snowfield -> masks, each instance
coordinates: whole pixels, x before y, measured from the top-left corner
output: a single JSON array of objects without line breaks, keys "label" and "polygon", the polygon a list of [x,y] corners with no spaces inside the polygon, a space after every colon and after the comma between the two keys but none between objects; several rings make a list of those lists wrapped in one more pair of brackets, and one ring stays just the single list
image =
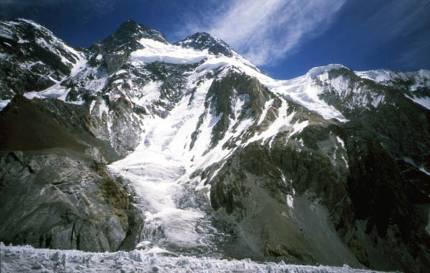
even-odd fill
[{"label": "snowfield", "polygon": [[131,54],[131,62],[140,64],[144,63],[161,62],[177,64],[190,64],[197,63],[205,59],[208,54],[208,51],[200,51],[192,49],[185,48],[178,46],[164,43],[150,39],[143,38],[139,42],[145,47],[136,51]]},{"label": "snowfield", "polygon": [[429,110],[430,110],[430,97],[426,97],[410,96],[407,95],[405,96],[414,102]]},{"label": "snowfield", "polygon": [[377,272],[358,269],[353,269],[347,266],[342,267],[312,266],[291,265],[283,263],[257,263],[250,260],[227,260],[211,258],[190,257],[180,256],[168,256],[155,253],[140,251],[136,250],[128,252],[98,253],[94,253],[71,250],[59,250],[37,249],[27,246],[18,247],[1,245],[1,273],[21,273],[34,272],[55,273],[59,272],[66,273],[78,272],[95,273],[119,273],[117,272],[138,273],[154,272],[163,273],[189,273],[193,272],[206,273],[238,272],[249,273],[257,272],[314,273],[354,273]]}]

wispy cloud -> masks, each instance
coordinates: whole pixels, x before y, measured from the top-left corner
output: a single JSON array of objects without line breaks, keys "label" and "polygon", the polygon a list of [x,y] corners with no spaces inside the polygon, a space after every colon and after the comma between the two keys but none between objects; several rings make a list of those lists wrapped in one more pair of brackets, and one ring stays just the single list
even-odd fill
[{"label": "wispy cloud", "polygon": [[259,65],[263,65],[276,62],[286,56],[305,40],[309,39],[324,32],[330,24],[336,14],[347,0],[310,0],[306,1],[300,0],[233,0],[228,4],[223,6],[216,11],[205,15],[206,24],[200,19],[193,18],[193,21],[189,25],[189,29],[194,31],[201,30],[205,30],[226,41],[255,63]]}]

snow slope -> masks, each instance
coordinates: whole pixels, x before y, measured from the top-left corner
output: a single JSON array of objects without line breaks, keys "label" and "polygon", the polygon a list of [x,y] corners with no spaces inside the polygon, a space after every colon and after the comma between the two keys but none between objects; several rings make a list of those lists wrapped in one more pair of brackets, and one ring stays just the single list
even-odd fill
[{"label": "snow slope", "polygon": [[[191,247],[203,244],[204,239],[197,234],[196,229],[199,224],[205,217],[204,212],[192,207],[179,207],[179,201],[186,193],[186,187],[179,182],[182,176],[189,175],[190,161],[190,154],[184,154],[186,150],[188,133],[193,130],[198,118],[198,114],[203,110],[205,92],[209,87],[210,81],[199,88],[194,104],[188,105],[187,98],[183,99],[176,108],[172,110],[169,116],[164,119],[155,115],[145,121],[145,132],[142,138],[142,142],[133,153],[122,160],[114,163],[110,166],[113,171],[132,181],[140,200],[141,205],[146,217],[145,224],[147,231],[145,239],[161,245],[168,243],[183,247]],[[161,229],[162,235],[158,233]]]},{"label": "snow slope", "polygon": [[430,96],[425,97],[417,96],[411,96],[407,95],[405,96],[414,102],[429,110],[430,110]]},{"label": "snow slope", "polygon": [[342,267],[310,266],[291,265],[283,263],[258,263],[248,260],[225,260],[210,258],[187,257],[183,256],[176,257],[165,255],[157,254],[156,251],[148,252],[135,250],[130,252],[95,253],[67,250],[58,250],[36,249],[26,246],[22,247],[6,246],[0,244],[1,262],[1,272],[8,273],[41,272],[49,273],[60,272],[68,273],[75,272],[84,272],[91,273],[102,272],[107,273],[112,272],[154,272],[165,273],[200,272],[215,273],[240,272],[255,273],[259,272],[324,273],[335,273],[339,272],[348,273],[355,273],[376,272],[372,271],[355,269],[346,266]]},{"label": "snow slope", "polygon": [[395,85],[400,81],[412,81],[415,83],[409,87],[409,91],[415,91],[421,88],[430,87],[430,70],[420,70],[416,72],[394,72],[394,71],[379,69],[381,70],[358,71],[354,72],[359,76],[363,78],[371,80],[384,85],[391,86]]},{"label": "snow slope", "polygon": [[131,61],[134,65],[156,62],[161,62],[175,64],[199,64],[197,71],[224,69],[226,71],[232,69],[256,78],[273,92],[285,96],[328,119],[336,119],[345,123],[346,120],[340,112],[333,107],[324,102],[319,96],[322,92],[321,88],[313,82],[314,78],[330,69],[333,69],[335,65],[312,69],[311,71],[304,76],[285,81],[273,79],[262,73],[245,59],[236,53],[229,57],[222,55],[215,55],[211,54],[206,50],[201,51],[163,43],[149,39],[143,39],[139,42],[146,48],[132,52]]},{"label": "snow slope", "polygon": [[144,38],[138,41],[145,47],[136,51],[131,54],[131,63],[144,63],[161,62],[177,64],[188,64],[197,63],[207,57],[208,53],[207,51],[199,51],[192,49],[185,48],[178,46],[170,44],[163,43],[152,39]]}]

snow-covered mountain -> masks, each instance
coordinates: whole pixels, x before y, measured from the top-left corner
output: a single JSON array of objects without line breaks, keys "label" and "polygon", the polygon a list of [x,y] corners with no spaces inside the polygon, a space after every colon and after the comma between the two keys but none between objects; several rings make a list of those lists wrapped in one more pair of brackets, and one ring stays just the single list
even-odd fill
[{"label": "snow-covered mountain", "polygon": [[101,251],[140,249],[165,255],[187,255],[216,258],[250,258],[266,261],[281,260],[291,263],[362,266],[385,270],[423,271],[430,262],[429,224],[430,154],[430,71],[401,73],[382,70],[356,72],[342,65],[330,65],[311,69],[306,75],[288,80],[277,80],[266,75],[221,40],[204,33],[196,33],[177,43],[169,43],[160,32],[130,21],[123,23],[114,34],[86,49],[78,50],[68,46],[47,29],[31,21],[21,19],[0,23],[0,215],[3,220],[0,229],[0,241],[17,244],[30,244],[36,247]]}]

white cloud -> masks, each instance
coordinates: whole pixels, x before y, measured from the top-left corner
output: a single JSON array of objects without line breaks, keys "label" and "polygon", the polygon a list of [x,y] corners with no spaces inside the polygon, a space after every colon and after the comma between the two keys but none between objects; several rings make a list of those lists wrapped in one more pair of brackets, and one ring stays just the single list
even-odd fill
[{"label": "white cloud", "polygon": [[335,15],[347,0],[233,0],[230,5],[219,10],[210,15],[209,23],[205,25],[201,23],[192,23],[191,30],[205,30],[224,40],[238,50],[257,65],[262,65],[274,62],[283,58],[298,46],[301,42],[325,31]]}]

